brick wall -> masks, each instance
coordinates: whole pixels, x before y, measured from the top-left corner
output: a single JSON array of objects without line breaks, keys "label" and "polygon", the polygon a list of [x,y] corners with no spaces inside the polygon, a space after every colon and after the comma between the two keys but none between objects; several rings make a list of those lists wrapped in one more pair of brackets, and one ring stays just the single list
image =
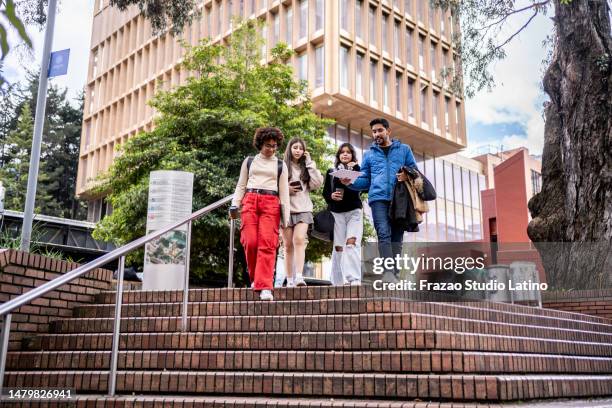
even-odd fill
[{"label": "brick wall", "polygon": [[543,306],[547,308],[573,312],[582,313],[605,318],[612,319],[612,289],[603,289],[599,290],[579,290],[567,292],[547,292],[543,293]]},{"label": "brick wall", "polygon": [[[102,291],[111,289],[112,271],[101,269],[97,269],[71,282],[13,311],[9,349],[19,349],[22,338],[47,331],[49,322],[59,317],[72,317],[72,309],[75,305],[93,301],[94,295]],[[6,302],[67,272],[77,268],[80,264],[63,261],[15,250],[0,249],[0,303]]]}]

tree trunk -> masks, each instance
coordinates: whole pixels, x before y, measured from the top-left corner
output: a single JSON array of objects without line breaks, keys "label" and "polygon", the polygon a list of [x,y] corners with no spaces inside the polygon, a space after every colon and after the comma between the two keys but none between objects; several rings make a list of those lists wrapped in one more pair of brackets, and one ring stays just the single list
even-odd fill
[{"label": "tree trunk", "polygon": [[555,15],[556,43],[552,61],[544,77],[544,89],[551,98],[545,109],[545,140],[542,165],[543,190],[529,201],[529,209],[533,218],[528,227],[528,234],[540,252],[546,272],[549,285],[559,288],[583,288],[612,287],[612,199],[612,41],[608,0],[574,0],[565,5],[555,0]]}]

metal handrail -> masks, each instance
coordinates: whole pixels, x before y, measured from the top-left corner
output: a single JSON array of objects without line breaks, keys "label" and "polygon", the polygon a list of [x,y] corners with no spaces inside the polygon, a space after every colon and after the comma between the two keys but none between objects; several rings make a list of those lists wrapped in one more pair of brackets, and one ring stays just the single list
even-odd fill
[{"label": "metal handrail", "polygon": [[[51,291],[115,260],[120,259],[119,264],[113,340],[109,378],[109,395],[115,395],[116,370],[121,312],[124,262],[127,254],[149,242],[187,223],[188,225],[186,248],[187,249],[185,279],[183,293],[182,320],[182,330],[187,331],[188,283],[188,275],[190,247],[190,235],[192,222],[206,214],[232,201],[233,195],[229,195],[193,213],[186,218],[135,240],[40,286],[5,303],[0,306],[0,317],[4,317],[2,325],[2,334],[0,338],[0,391],[4,382],[5,367],[10,333],[11,312],[23,305]],[[228,285],[232,287],[233,273],[233,254],[234,220],[230,219],[230,236]]]}]

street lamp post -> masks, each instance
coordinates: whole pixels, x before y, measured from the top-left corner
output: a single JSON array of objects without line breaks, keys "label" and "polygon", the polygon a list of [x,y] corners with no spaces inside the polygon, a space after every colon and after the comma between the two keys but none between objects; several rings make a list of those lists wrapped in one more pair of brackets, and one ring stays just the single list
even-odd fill
[{"label": "street lamp post", "polygon": [[24,211],[20,249],[29,252],[32,229],[33,215],[36,193],[42,138],[42,134],[44,122],[46,105],[48,82],[48,71],[51,49],[53,38],[57,0],[49,0],[47,17],[47,21],[40,72],[34,127],[34,133],[32,143],[26,199]]}]

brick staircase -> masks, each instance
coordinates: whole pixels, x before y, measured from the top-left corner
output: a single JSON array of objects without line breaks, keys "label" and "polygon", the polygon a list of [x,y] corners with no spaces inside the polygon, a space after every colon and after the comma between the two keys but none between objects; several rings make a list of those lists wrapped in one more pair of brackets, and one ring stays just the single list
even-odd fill
[{"label": "brick staircase", "polygon": [[[77,406],[88,407],[370,407],[465,406],[487,406],[507,401],[612,395],[612,324],[605,319],[573,313],[517,305],[486,303],[440,303],[408,301],[364,287],[312,287],[276,290],[274,302],[260,302],[249,289],[190,290],[189,333],[179,332],[182,293],[129,291],[124,294],[116,398],[106,398],[115,292],[101,292],[94,303],[75,307],[72,318],[62,318],[52,323],[50,332],[24,341],[23,350],[8,353],[5,385],[11,387],[69,387],[77,390]],[[419,401],[437,401],[429,405]]]}]

